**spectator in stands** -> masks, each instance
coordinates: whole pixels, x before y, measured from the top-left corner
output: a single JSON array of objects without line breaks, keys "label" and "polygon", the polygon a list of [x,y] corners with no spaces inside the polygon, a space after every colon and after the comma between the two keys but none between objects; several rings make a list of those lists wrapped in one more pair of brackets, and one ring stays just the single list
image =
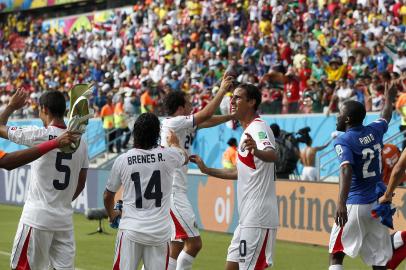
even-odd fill
[{"label": "spectator in stands", "polygon": [[112,153],[113,151],[113,146],[115,137],[114,124],[114,111],[115,109],[112,101],[112,97],[110,94],[108,97],[107,95],[106,103],[102,108],[100,114],[101,119],[102,117],[103,124],[103,128],[105,131],[107,140],[107,144],[110,152]]},{"label": "spectator in stands", "polygon": [[222,163],[224,168],[228,169],[232,169],[236,167],[237,157],[237,145],[238,147],[237,140],[234,138],[230,138],[227,143],[229,146],[223,154]]}]

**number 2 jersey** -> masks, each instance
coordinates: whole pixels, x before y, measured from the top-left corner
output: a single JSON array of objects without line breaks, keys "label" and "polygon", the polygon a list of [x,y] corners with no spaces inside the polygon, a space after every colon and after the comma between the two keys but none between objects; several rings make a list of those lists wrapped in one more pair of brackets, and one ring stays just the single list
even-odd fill
[{"label": "number 2 jersey", "polygon": [[352,168],[352,180],[350,190],[346,204],[368,204],[378,199],[375,189],[378,182],[382,180],[382,157],[381,153],[383,146],[383,136],[388,128],[388,124],[385,119],[379,119],[366,126],[361,125],[350,129],[336,139],[334,146],[340,162],[340,166],[346,164],[350,164]]},{"label": "number 2 jersey", "polygon": [[[162,122],[161,143],[162,145],[167,146],[166,138],[170,129],[174,131],[179,140],[180,146],[184,148],[189,156],[190,154],[190,149],[192,145],[196,130],[196,127],[194,123],[194,115],[189,115],[187,116],[178,116],[164,119]],[[185,165],[180,168],[175,170],[173,181],[173,187],[174,191],[181,192],[187,192],[187,165]]]},{"label": "number 2 jersey", "polygon": [[246,137],[245,133],[250,134],[255,141],[259,150],[263,150],[267,148],[271,148],[275,150],[275,140],[272,131],[268,125],[259,118],[255,118],[244,131],[240,140],[238,149],[237,168],[238,175],[237,188],[237,194],[239,218],[239,227],[276,228],[279,224],[279,220],[276,193],[275,192],[275,167],[274,163],[263,161],[244,149],[244,141]]},{"label": "number 2 jersey", "polygon": [[134,242],[150,245],[158,245],[169,241],[171,233],[170,206],[170,197],[172,190],[172,182],[174,170],[181,167],[185,162],[186,157],[179,148],[165,147],[160,146],[151,150],[135,149],[131,149],[126,153],[119,156],[114,163],[106,187],[107,191],[117,192],[120,186],[123,185],[123,213],[120,222],[119,228],[133,232],[134,237]]},{"label": "number 2 jersey", "polygon": [[[31,172],[28,192],[21,218],[21,222],[28,225],[43,230],[60,231],[73,230],[73,224],[72,218],[73,210],[71,203],[77,187],[79,174],[82,168],[88,168],[88,152],[86,143],[82,139],[79,147],[75,153],[70,154],[64,153],[57,149],[51,151],[31,163]],[[26,127],[8,127],[8,136],[9,140],[21,145],[32,146],[52,139],[63,133],[65,129],[54,126],[43,127],[30,126]]]}]

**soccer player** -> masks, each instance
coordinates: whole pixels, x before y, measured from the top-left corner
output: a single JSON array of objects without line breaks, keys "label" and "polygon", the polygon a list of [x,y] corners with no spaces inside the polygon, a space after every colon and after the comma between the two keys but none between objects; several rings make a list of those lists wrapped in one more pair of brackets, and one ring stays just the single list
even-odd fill
[{"label": "soccer player", "polygon": [[[11,170],[27,164],[39,158],[45,154],[57,148],[62,148],[71,144],[75,142],[77,138],[75,134],[71,132],[65,132],[59,136],[55,139],[44,142],[30,148],[9,153],[6,153],[0,150],[0,168]],[[20,108],[25,105],[28,95],[23,91],[17,91],[11,98],[9,103],[3,112],[3,113],[8,114],[8,111],[14,111]],[[4,131],[3,132],[5,135],[6,130],[2,129],[0,132]]]},{"label": "soccer player", "polygon": [[329,270],[338,270],[343,269],[343,260],[345,255],[356,257],[359,253],[366,264],[375,269],[386,269],[386,265],[392,254],[391,241],[388,229],[376,219],[371,218],[371,210],[376,204],[378,196],[375,191],[377,183],[382,181],[382,160],[383,135],[387,130],[392,114],[392,105],[397,92],[397,88],[392,82],[385,92],[385,104],[380,118],[366,126],[362,124],[366,114],[364,105],[355,101],[347,101],[343,104],[337,117],[337,131],[346,132],[337,138],[334,146],[340,161],[340,184],[335,223],[332,229],[329,246],[330,260]]},{"label": "soccer player", "polygon": [[261,102],[261,92],[257,87],[251,84],[241,84],[234,90],[231,102],[231,110],[244,129],[238,148],[237,169],[220,169],[208,168],[199,156],[191,156],[190,160],[198,165],[201,171],[206,174],[223,179],[237,180],[237,191],[239,222],[228,250],[226,270],[235,270],[239,269],[250,270],[259,270],[264,269],[273,264],[272,258],[277,228],[279,221],[277,203],[275,191],[275,167],[274,163],[277,159],[274,136],[269,126],[256,113],[258,107]]},{"label": "soccer player", "polygon": [[[183,166],[182,168],[176,169],[173,178],[173,190],[171,199],[172,233],[171,249],[168,270],[180,269],[185,270],[191,269],[194,259],[203,245],[200,237],[192,207],[187,197],[187,166]],[[173,130],[179,139],[181,146],[189,153],[195,134],[196,128],[206,128],[226,122],[233,119],[233,115],[212,116],[218,107],[224,95],[234,87],[234,77],[230,76],[226,74],[221,84],[219,91],[210,103],[206,105],[204,109],[192,115],[192,107],[189,96],[182,92],[176,91],[169,93],[165,98],[164,103],[169,117],[162,121],[163,138],[165,138],[168,130]]]},{"label": "soccer player", "polygon": [[[13,246],[11,258],[11,268],[20,270],[29,269],[46,269],[50,266],[54,269],[74,269],[75,248],[73,231],[72,208],[71,203],[81,192],[85,185],[88,164],[87,147],[83,139],[75,153],[69,154],[55,150],[51,151],[32,163],[31,175],[28,194],[18,227]],[[0,136],[16,143],[31,146],[41,143],[50,141],[62,134],[66,128],[63,117],[66,110],[65,98],[61,92],[55,91],[47,91],[39,99],[40,110],[39,115],[45,127],[41,128],[34,126],[30,126],[22,128],[6,126],[8,118],[14,110],[19,108],[13,104],[0,115]]]},{"label": "soccer player", "polygon": [[134,125],[133,133],[134,139],[134,148],[119,156],[114,163],[104,194],[104,202],[110,221],[113,222],[117,216],[121,215],[120,211],[114,210],[114,196],[122,184],[123,188],[123,214],[120,221],[116,242],[115,256],[113,270],[136,270],[142,258],[145,270],[166,270],[169,257],[169,243],[171,234],[170,207],[170,198],[172,187],[172,181],[174,170],[180,168],[188,162],[188,157],[186,153],[179,145],[179,141],[172,131],[168,136],[167,143],[169,147],[159,146],[160,130],[160,121],[153,113],[144,113],[139,116]]}]

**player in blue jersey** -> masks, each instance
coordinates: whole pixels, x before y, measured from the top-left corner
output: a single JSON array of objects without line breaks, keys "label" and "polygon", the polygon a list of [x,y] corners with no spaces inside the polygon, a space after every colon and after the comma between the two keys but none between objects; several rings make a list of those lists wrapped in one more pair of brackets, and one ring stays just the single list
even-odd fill
[{"label": "player in blue jersey", "polygon": [[385,105],[380,118],[366,126],[362,124],[366,114],[364,105],[355,101],[348,101],[343,104],[337,118],[337,130],[346,132],[335,140],[335,147],[340,163],[340,184],[335,223],[332,229],[329,246],[330,260],[329,270],[342,270],[344,255],[355,257],[359,254],[367,265],[372,266],[373,269],[386,269],[386,263],[392,257],[391,241],[388,229],[377,220],[371,217],[371,209],[376,205],[378,197],[375,191],[377,183],[382,181],[382,174],[381,151],[383,147],[383,135],[387,131],[392,112],[392,105],[397,92],[397,86],[393,83],[385,89]]}]

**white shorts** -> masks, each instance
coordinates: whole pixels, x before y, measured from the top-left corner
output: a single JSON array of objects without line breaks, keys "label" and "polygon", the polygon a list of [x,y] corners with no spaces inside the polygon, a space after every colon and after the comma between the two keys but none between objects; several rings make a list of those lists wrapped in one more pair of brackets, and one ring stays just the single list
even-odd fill
[{"label": "white shorts", "polygon": [[300,180],[315,181],[317,180],[317,169],[315,167],[305,166],[303,169]]},{"label": "white shorts", "polygon": [[274,246],[275,245],[277,229],[251,228],[241,228],[237,226],[228,249],[227,261],[239,263],[239,270],[249,270],[253,269],[258,270],[264,269],[271,266],[273,263],[272,259]]},{"label": "white shorts", "polygon": [[113,270],[137,270],[141,260],[143,261],[145,270],[166,270],[168,266],[169,256],[169,243],[167,243],[155,246],[142,244],[132,241],[126,236],[126,230],[119,230],[116,237],[115,254],[114,262],[113,266]]},{"label": "white shorts", "polygon": [[75,246],[73,230],[67,231],[49,231],[41,230],[31,227],[20,222],[17,231],[14,241],[11,258],[11,268],[14,269],[47,270],[50,265],[52,269],[63,270],[74,270]]},{"label": "white shorts", "polygon": [[377,204],[375,203],[361,205],[353,204],[347,205],[348,220],[344,227],[342,228],[334,224],[330,237],[329,249],[329,253],[343,252],[354,259],[359,253],[365,263],[370,266],[385,266],[388,261],[392,256],[392,248],[391,239],[388,228],[380,223],[378,219],[371,217],[371,209]]},{"label": "white shorts", "polygon": [[172,193],[171,198],[171,210],[170,212],[172,220],[171,227],[172,225],[172,233],[171,240],[180,240],[200,236],[192,206],[191,205],[187,197],[186,193],[179,192],[181,193]]}]

